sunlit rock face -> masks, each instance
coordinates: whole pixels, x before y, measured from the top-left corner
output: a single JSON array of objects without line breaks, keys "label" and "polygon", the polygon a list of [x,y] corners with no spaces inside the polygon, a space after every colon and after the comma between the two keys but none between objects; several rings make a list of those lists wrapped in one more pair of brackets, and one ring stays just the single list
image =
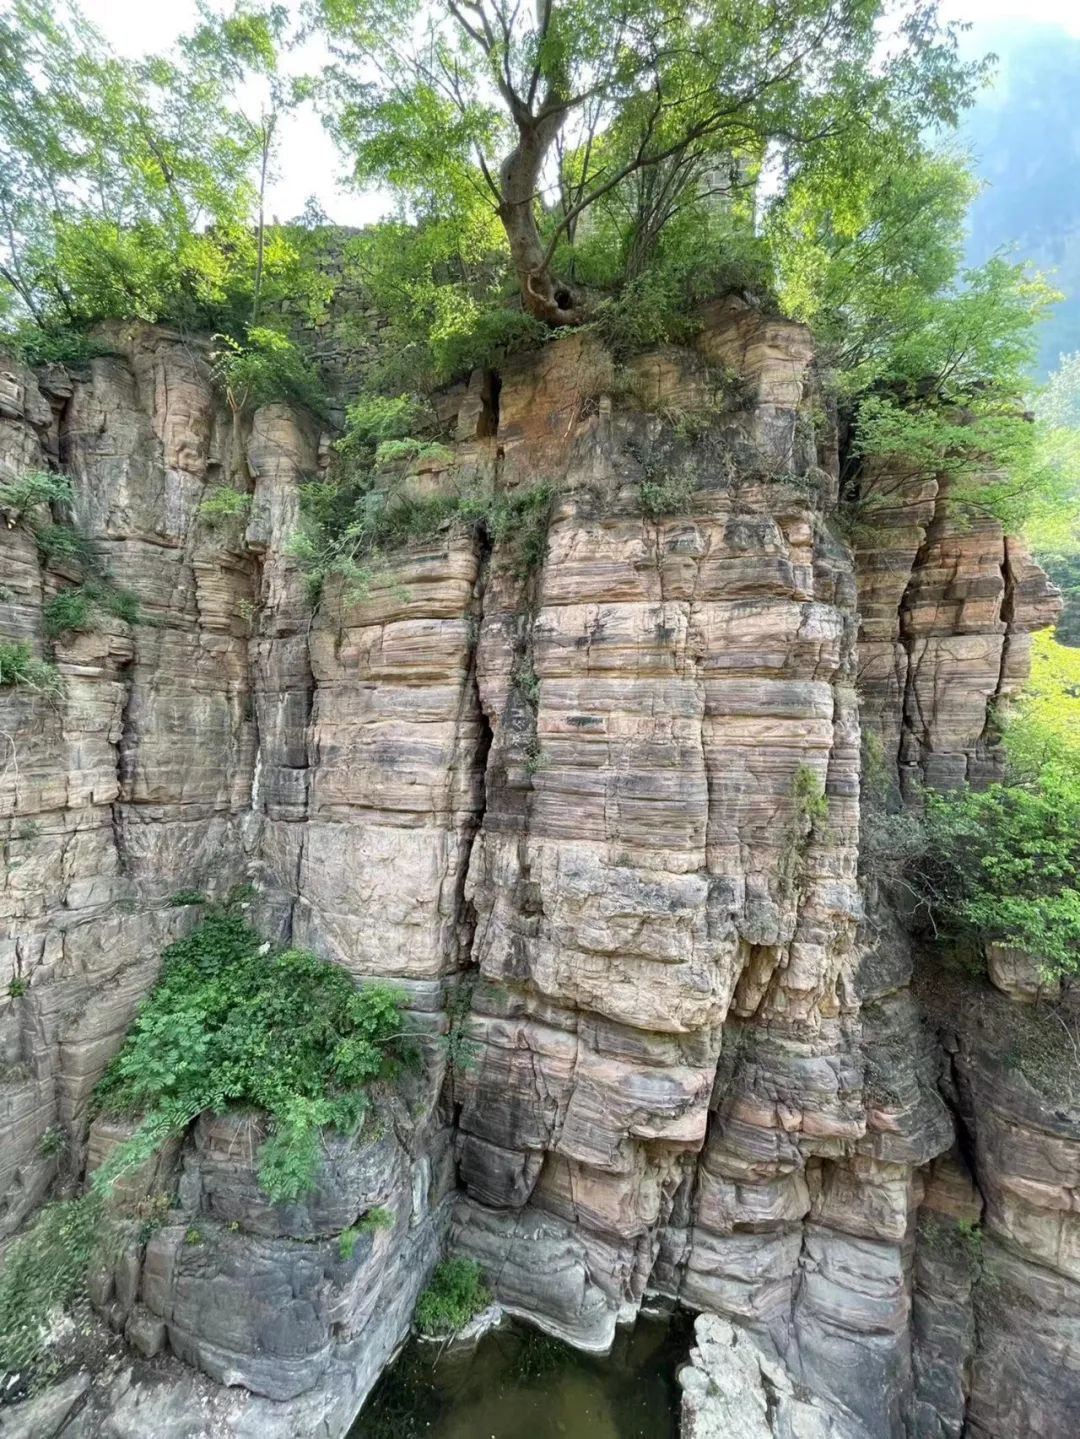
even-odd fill
[{"label": "sunlit rock face", "polygon": [[[63,697],[0,690],[6,972],[28,986],[0,1015],[0,1220],[13,1233],[59,1177],[74,1180],[116,1140],[88,1119],[91,1092],[155,975],[161,948],[193,922],[171,896],[255,882],[252,916],[268,933],[403,988],[426,1063],[387,1107],[381,1134],[330,1145],[316,1192],[301,1206],[269,1206],[257,1185],[252,1117],[203,1118],[154,1181],[173,1207],[96,1282],[96,1307],[168,1384],[103,1371],[86,1396],[109,1435],[176,1434],[199,1404],[240,1435],[341,1434],[400,1339],[441,1243],[479,1260],[502,1306],[581,1347],[602,1351],[646,1299],[719,1316],[753,1344],[763,1369],[732,1358],[721,1326],[710,1363],[750,1373],[755,1396],[778,1382],[795,1417],[840,1436],[1067,1435],[1076,1276],[1068,1221],[1074,1118],[1037,1110],[985,1048],[924,1026],[911,991],[909,941],[857,876],[861,724],[874,728],[905,792],[996,772],[986,709],[1026,675],[1025,635],[1053,618],[1055,598],[1018,545],[989,522],[958,528],[934,482],[867,476],[892,498],[874,511],[880,539],[851,548],[836,521],[836,455],[805,329],[731,300],[708,309],[697,341],[616,364],[590,337],[569,336],[455,388],[439,401],[455,452],[411,480],[420,493],[544,494],[542,520],[488,535],[458,524],[385,559],[361,598],[330,585],[314,612],[287,544],[299,518],[299,488],[326,464],[327,436],[283,405],[236,420],[214,395],[200,350],[149,327],[116,331],[112,354],[71,375],[0,365],[0,468],[5,476],[58,461],[74,482],[76,518],[150,623],[112,621],[57,643]],[[15,524],[1,527],[0,635],[45,647],[42,607],[67,572]],[[946,1239],[985,1214],[987,1232],[1038,1324],[975,1315],[979,1282]],[[223,481],[252,495],[247,515],[212,528],[198,506]],[[336,1237],[374,1204],[395,1216],[343,1261]],[[1025,1403],[1003,1376],[1030,1362],[1041,1376]],[[61,1126],[67,1151],[45,1157],[41,1136]]]}]

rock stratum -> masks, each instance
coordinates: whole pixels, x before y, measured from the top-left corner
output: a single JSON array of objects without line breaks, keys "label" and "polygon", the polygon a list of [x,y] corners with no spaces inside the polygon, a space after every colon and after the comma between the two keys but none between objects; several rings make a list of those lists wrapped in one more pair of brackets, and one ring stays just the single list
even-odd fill
[{"label": "rock stratum", "polygon": [[[874,541],[852,547],[836,523],[837,453],[805,329],[731,300],[711,307],[697,342],[617,363],[587,335],[565,337],[441,397],[455,452],[406,480],[418,493],[551,494],[546,540],[456,524],[385,558],[359,601],[329,588],[314,613],[287,545],[299,517],[299,486],[326,465],[327,439],[306,415],[273,405],[238,423],[214,394],[201,350],[163,329],[116,327],[107,354],[77,373],[0,364],[0,479],[52,465],[72,477],[76,519],[142,612],[56,641],[62,697],[0,689],[2,891],[0,1001],[0,1226],[5,1236],[105,1157],[120,1135],[90,1115],[90,1094],[154,979],[162,948],[193,922],[171,897],[254,881],[253,915],[265,932],[402,987],[427,1063],[385,1106],[377,1139],[329,1143],[316,1191],[300,1205],[270,1206],[253,1173],[257,1116],[204,1116],[141,1183],[169,1212],[149,1236],[132,1217],[128,1245],[92,1283],[94,1307],[123,1342],[96,1375],[81,1373],[0,1417],[4,1436],[342,1435],[408,1328],[413,1303],[442,1247],[478,1259],[501,1306],[578,1346],[602,1352],[646,1300],[710,1315],[687,1386],[686,1435],[733,1433],[717,1415],[741,1385],[745,1433],[929,1439],[1073,1436],[1080,1411],[1080,1105],[1032,1085],[1010,1061],[1009,1038],[1027,993],[1019,960],[996,965],[1015,997],[932,974],[913,987],[914,947],[859,865],[861,731],[872,732],[901,791],[992,776],[1000,762],[987,713],[1026,677],[1028,633],[1053,621],[1057,597],[1018,543],[991,521],[960,522],[938,482],[881,467],[864,480],[876,496]],[[45,652],[43,605],[70,576],[15,519],[0,528],[0,636]],[[251,492],[248,516],[212,528],[198,505],[224,481]],[[395,1216],[342,1260],[336,1236],[376,1203]]]}]

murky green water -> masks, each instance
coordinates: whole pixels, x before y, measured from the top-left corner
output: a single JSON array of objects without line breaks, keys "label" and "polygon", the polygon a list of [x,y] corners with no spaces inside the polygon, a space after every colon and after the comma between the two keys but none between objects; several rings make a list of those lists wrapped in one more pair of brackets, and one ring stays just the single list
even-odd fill
[{"label": "murky green water", "polygon": [[442,1354],[433,1346],[410,1344],[393,1367],[382,1377],[350,1432],[349,1439],[677,1439],[679,1396],[675,1372],[686,1359],[692,1336],[687,1323],[640,1320],[632,1331],[621,1331],[612,1354],[602,1359],[586,1356],[523,1326],[506,1327],[485,1337],[472,1352]]}]

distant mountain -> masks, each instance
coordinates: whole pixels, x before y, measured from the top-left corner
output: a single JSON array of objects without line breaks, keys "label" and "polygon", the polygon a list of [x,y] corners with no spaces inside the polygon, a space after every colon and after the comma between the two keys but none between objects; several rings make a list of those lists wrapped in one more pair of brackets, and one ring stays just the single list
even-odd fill
[{"label": "distant mountain", "polygon": [[997,250],[1013,247],[1047,273],[1066,298],[1044,327],[1039,359],[1040,378],[1056,367],[1059,355],[1080,349],[1080,41],[1054,25],[977,25],[965,43],[982,54],[991,49],[999,56],[998,79],[964,120],[963,134],[987,187],[975,202],[970,216],[969,263],[980,264]]}]

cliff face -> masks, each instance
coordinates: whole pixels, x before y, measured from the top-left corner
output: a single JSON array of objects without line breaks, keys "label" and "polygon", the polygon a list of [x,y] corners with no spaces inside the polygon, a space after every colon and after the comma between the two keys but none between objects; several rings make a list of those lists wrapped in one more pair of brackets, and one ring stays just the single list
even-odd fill
[{"label": "cliff face", "polygon": [[[107,625],[59,643],[63,699],[0,690],[7,848],[4,962],[29,987],[0,1014],[3,1224],[12,1233],[56,1180],[85,1168],[88,1096],[151,982],[160,948],[191,922],[170,896],[256,880],[255,916],[267,931],[403,987],[428,1060],[374,1141],[333,1146],[308,1204],[269,1207],[254,1181],[250,1121],[203,1119],[157,1181],[174,1205],[148,1242],[137,1234],[93,1298],[148,1362],[71,1399],[100,1409],[103,1434],[168,1433],[197,1402],[232,1434],[341,1433],[405,1328],[441,1240],[479,1259],[502,1305],[581,1346],[602,1350],[648,1296],[733,1319],[829,1410],[829,1432],[854,1435],[1069,1434],[1077,1392],[1079,1112],[1043,1101],[997,1051],[994,1000],[928,1006],[943,1035],[919,1021],[908,940],[857,877],[861,718],[880,734],[904,788],[993,772],[986,708],[1026,674],[1025,635],[1055,613],[1043,576],[992,524],[953,528],[934,486],[875,476],[891,499],[873,546],[854,555],[831,521],[836,485],[803,329],[720,303],[695,344],[617,365],[591,341],[571,336],[445,397],[456,460],[413,481],[425,491],[533,495],[548,532],[498,525],[491,541],[459,525],[390,558],[360,602],[331,591],[313,616],[284,545],[298,518],[298,484],[320,467],[320,435],[282,406],[237,427],[215,402],[200,355],[161,331],[129,330],[86,375],[0,376],[0,465],[16,473],[57,459],[74,480],[78,517],[150,623]],[[43,644],[42,604],[59,581],[23,524],[3,529],[2,634]],[[196,506],[228,474],[253,491],[249,520],[211,531]],[[342,1261],[335,1237],[372,1203],[392,1208],[396,1221]],[[69,1139],[61,1159],[40,1143],[58,1125]],[[91,1163],[114,1141],[100,1121],[93,1130]],[[984,1216],[985,1252],[963,1238]]]}]

